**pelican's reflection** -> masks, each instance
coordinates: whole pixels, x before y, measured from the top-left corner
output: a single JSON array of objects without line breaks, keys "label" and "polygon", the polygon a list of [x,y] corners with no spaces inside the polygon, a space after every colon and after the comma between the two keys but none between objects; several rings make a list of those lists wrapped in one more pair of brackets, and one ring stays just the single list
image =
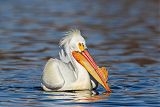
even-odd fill
[{"label": "pelican's reflection", "polygon": [[100,95],[98,95],[100,94],[96,91],[82,90],[84,91],[69,91],[65,92],[67,91],[63,92],[43,92],[48,95],[47,98],[55,100],[63,100],[65,102],[94,102],[105,99],[106,101],[106,96],[109,96],[109,93],[105,93],[104,95],[104,93]]}]

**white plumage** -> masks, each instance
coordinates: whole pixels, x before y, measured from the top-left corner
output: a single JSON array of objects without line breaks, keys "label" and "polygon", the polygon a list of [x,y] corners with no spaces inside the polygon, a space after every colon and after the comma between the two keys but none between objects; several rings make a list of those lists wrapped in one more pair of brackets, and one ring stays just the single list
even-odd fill
[{"label": "white plumage", "polygon": [[83,44],[84,45],[83,48],[85,49],[87,48],[85,42],[84,38],[81,35],[80,31],[76,29],[77,30],[72,30],[68,32],[67,32],[65,37],[61,39],[60,43],[61,51],[59,52],[60,60],[56,59],[50,58],[45,66],[42,76],[42,86],[44,90],[49,91],[54,91],[75,90],[92,90],[92,89],[97,87],[98,83],[95,80],[81,64],[76,61],[72,54],[73,51],[80,52],[82,51],[80,47],[79,48],[79,43]]}]

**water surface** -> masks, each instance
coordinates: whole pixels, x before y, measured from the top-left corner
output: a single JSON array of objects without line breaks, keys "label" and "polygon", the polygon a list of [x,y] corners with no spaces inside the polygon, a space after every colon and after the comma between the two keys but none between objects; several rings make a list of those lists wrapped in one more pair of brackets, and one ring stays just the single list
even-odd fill
[{"label": "water surface", "polygon": [[[99,106],[97,107],[106,106],[148,106],[148,107],[160,105],[160,42],[159,9],[159,0],[151,0],[146,2],[146,0],[135,0],[131,1],[125,0],[76,0],[74,1],[68,0],[2,0],[0,2],[0,106],[5,107],[11,106],[15,107],[30,106],[44,107],[55,106]],[[62,38],[65,31],[75,27],[81,29],[83,34],[86,39],[88,48],[99,66],[106,66],[109,70],[109,80],[110,86],[113,92],[110,94],[104,94],[104,90],[101,86],[95,91],[53,92],[44,92],[40,86],[40,78],[46,61],[51,57],[58,57],[58,53],[59,49],[58,45],[60,38]]]}]

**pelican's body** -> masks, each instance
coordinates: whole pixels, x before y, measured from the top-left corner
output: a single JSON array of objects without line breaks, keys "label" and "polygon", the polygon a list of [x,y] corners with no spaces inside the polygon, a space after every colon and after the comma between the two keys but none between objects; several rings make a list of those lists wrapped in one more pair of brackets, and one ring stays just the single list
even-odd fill
[{"label": "pelican's body", "polygon": [[60,60],[56,59],[50,58],[45,66],[42,76],[42,88],[47,91],[56,91],[75,90],[90,90],[94,89],[98,86],[98,82],[103,85],[103,80],[102,83],[100,79],[102,75],[99,78],[99,74],[96,74],[96,72],[99,68],[95,65],[95,63],[92,58],[91,59],[87,50],[86,52],[86,47],[84,38],[81,35],[79,30],[73,30],[69,32],[68,32],[66,37],[63,38],[60,42],[61,50],[59,54],[60,56]]},{"label": "pelican's body", "polygon": [[73,66],[69,63],[61,62],[63,61],[56,59],[52,59],[51,57],[47,63],[45,67],[45,69],[42,78],[43,89],[47,91],[54,90],[64,91],[65,90],[91,90],[97,86],[96,81],[94,85],[94,81],[92,86],[91,82],[91,79],[88,73],[89,72],[86,72],[84,68],[78,69],[76,69],[80,71],[75,71],[77,70],[71,67]]}]

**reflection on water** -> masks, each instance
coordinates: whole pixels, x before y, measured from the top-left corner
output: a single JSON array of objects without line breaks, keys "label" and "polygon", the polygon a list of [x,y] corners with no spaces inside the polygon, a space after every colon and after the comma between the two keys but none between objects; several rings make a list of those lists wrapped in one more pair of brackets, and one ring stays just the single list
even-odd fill
[{"label": "reflection on water", "polygon": [[[57,0],[46,0],[48,1],[40,0],[1,0],[0,3],[0,105],[5,107],[12,106],[18,107],[27,106],[40,106],[44,107],[53,106],[132,106],[156,106],[160,105],[160,71],[160,45],[159,12],[159,0],[149,0],[151,1],[141,0],[96,0],[92,1],[88,0],[77,0],[73,1]],[[76,27],[81,29],[86,39],[89,50],[98,64],[101,66],[107,66],[109,69],[109,80],[110,86],[113,92],[110,94],[104,93],[104,89],[102,87],[98,87],[97,91],[55,92],[44,92],[40,87],[40,78],[45,62],[51,57],[58,57],[58,53],[59,49],[58,44],[59,40],[63,37],[64,32],[69,29]]]},{"label": "reflection on water", "polygon": [[54,99],[59,100],[65,100],[65,102],[93,102],[98,101],[103,99],[103,97],[98,95],[97,92],[93,91],[83,90],[85,91],[80,91],[66,92],[45,92],[43,93],[48,94],[47,98],[47,100],[50,99],[56,100]]}]

